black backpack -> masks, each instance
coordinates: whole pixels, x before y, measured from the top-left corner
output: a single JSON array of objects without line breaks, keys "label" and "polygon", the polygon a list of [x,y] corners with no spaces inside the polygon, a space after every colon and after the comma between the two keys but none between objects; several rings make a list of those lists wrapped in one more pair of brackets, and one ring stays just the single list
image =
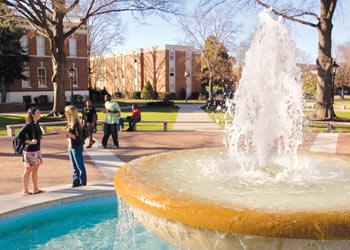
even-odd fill
[{"label": "black backpack", "polygon": [[24,141],[18,136],[21,134],[25,127],[24,126],[13,140],[13,142],[12,142],[15,155],[18,155],[22,154],[22,153],[24,149],[25,145]]}]

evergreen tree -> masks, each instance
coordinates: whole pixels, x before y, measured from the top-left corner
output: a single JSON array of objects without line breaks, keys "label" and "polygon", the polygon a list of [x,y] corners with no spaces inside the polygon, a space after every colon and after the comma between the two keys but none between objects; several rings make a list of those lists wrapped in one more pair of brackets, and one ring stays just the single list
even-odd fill
[{"label": "evergreen tree", "polygon": [[201,62],[202,74],[202,79],[206,79],[205,84],[208,85],[209,81],[213,83],[211,86],[215,85],[220,84],[228,85],[233,77],[232,68],[232,63],[233,61],[228,54],[227,48],[225,46],[216,36],[212,35],[206,38],[205,43],[204,55]]},{"label": "evergreen tree", "polygon": [[[20,39],[23,34],[22,30],[15,27],[15,23],[1,18],[0,21],[0,78],[1,98],[1,102],[5,102],[7,90],[9,85],[13,83],[15,79],[26,79],[26,77],[22,74],[25,62],[27,62],[29,57],[22,49],[20,43]],[[0,5],[0,15],[4,17],[3,13],[7,10]]]},{"label": "evergreen tree", "polygon": [[142,90],[141,95],[141,99],[154,99],[155,95],[154,91],[149,81],[147,81]]}]

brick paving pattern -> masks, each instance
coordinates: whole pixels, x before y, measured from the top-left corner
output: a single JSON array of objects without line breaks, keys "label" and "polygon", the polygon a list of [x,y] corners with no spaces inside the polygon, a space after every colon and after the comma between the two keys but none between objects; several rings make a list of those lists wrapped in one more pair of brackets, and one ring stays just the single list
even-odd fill
[{"label": "brick paving pattern", "polygon": [[[138,131],[134,132],[123,132],[119,133],[121,149],[110,149],[111,152],[125,162],[144,156],[175,150],[209,147],[222,147],[225,136],[224,132],[205,132],[185,131],[169,132]],[[67,147],[63,132],[57,134],[45,135],[42,141],[42,148],[44,164],[39,170],[39,184],[41,188],[59,185],[67,185],[69,188],[71,184],[72,171],[67,153]],[[12,148],[12,138],[2,137],[0,141],[0,195],[15,193],[22,191],[21,180],[23,169],[22,160],[20,156],[14,156]],[[96,181],[105,179],[103,174],[89,161],[89,157],[85,155],[85,159],[88,175],[88,182]],[[349,154],[350,144],[350,134],[340,134],[338,139],[337,154]],[[309,150],[318,135],[313,133],[305,133],[303,136],[303,143],[301,150]],[[98,132],[95,136],[100,142],[102,137],[102,132]],[[111,145],[111,137],[109,142]]]}]

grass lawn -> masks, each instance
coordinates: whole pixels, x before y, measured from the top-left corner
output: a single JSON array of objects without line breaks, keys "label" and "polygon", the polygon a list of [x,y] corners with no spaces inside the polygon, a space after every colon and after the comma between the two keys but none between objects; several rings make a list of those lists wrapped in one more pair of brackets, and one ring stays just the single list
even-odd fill
[{"label": "grass lawn", "polygon": [[[159,120],[176,121],[176,119],[178,108],[176,107],[141,107],[141,112],[142,120]],[[7,134],[6,129],[6,125],[15,124],[19,124],[24,123],[25,118],[26,114],[0,114],[0,136],[6,136]],[[137,127],[138,130],[163,130],[163,124],[139,124]],[[48,128],[49,133],[58,129],[64,129],[65,126],[53,126]],[[124,117],[131,115],[130,111],[123,111],[126,110],[130,110],[129,108],[127,109],[122,109],[122,113],[121,116]],[[105,114],[101,112],[98,112],[98,120],[104,120]],[[174,123],[168,123],[168,130],[172,130]],[[43,118],[47,115],[42,115]],[[126,127],[129,124],[125,123]]]},{"label": "grass lawn", "polygon": [[[344,96],[344,100],[341,100],[339,95],[335,95],[334,98],[334,108],[336,109],[340,109],[341,107],[341,105],[345,105],[348,108],[350,108],[350,96],[348,95]],[[316,100],[315,98],[310,98],[312,99],[304,99],[306,103],[310,105],[314,104]]]},{"label": "grass lawn", "polygon": [[[223,129],[225,126],[225,117],[224,113],[220,112],[218,112],[208,111],[208,114],[211,119],[215,122]],[[311,126],[307,126],[303,128],[304,133],[305,132],[325,132],[327,129],[327,125],[313,125]],[[343,111],[340,111],[336,112],[337,117],[350,119],[350,112]],[[338,127],[333,130],[334,132],[345,133],[349,133],[350,131],[350,127]],[[306,116],[310,115],[312,111],[310,110],[306,110],[305,109],[304,114]]]}]

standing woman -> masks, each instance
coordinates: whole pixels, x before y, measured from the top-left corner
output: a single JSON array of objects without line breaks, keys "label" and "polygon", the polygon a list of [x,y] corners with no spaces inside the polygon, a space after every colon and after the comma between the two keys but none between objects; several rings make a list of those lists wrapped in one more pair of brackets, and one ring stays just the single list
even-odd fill
[{"label": "standing woman", "polygon": [[87,180],[86,171],[83,159],[83,148],[84,142],[83,129],[81,124],[80,124],[78,115],[76,107],[73,105],[69,105],[65,107],[65,115],[68,121],[67,124],[67,135],[66,135],[68,142],[68,152],[72,167],[73,167],[73,182],[72,187],[84,186],[87,184]]},{"label": "standing woman", "polygon": [[97,119],[97,114],[95,108],[92,103],[91,100],[86,100],[85,102],[85,106],[82,111],[82,125],[88,129],[89,133],[89,143],[87,147],[85,148],[91,148],[91,147],[95,142],[95,140],[93,138],[93,134],[96,127]]},{"label": "standing woman", "polygon": [[[28,111],[26,119],[26,124],[24,128],[20,132],[18,136],[25,144],[23,152],[23,160],[25,169],[22,177],[23,187],[23,196],[27,196],[33,194],[37,194],[42,192],[38,186],[38,170],[40,165],[42,165],[41,144],[42,132],[38,123],[41,116],[39,109],[35,107],[31,107]],[[33,192],[29,192],[29,180],[31,176],[33,187]]]}]

